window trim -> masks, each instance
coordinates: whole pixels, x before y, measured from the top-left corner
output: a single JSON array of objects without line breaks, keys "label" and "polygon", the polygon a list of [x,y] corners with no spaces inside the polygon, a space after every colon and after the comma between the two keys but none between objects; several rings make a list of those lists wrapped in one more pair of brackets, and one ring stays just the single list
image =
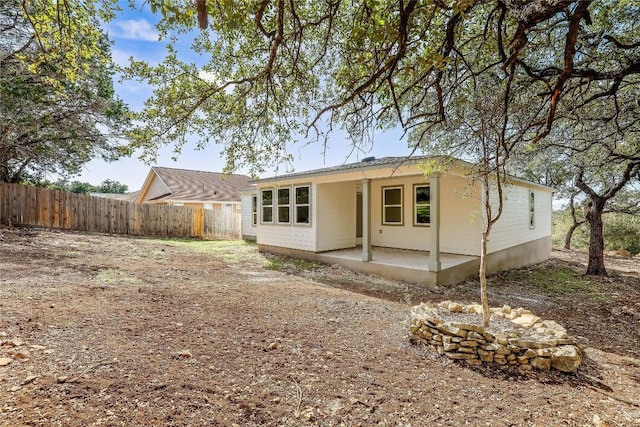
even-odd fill
[{"label": "window trim", "polygon": [[257,226],[258,218],[258,195],[256,194],[252,194],[251,197],[251,205],[252,223],[252,227],[256,227]]},{"label": "window trim", "polygon": [[[274,205],[274,188],[270,188],[266,189],[260,189],[260,224],[274,224],[274,211],[273,213]],[[265,207],[271,209],[271,221],[264,221],[264,211]],[[271,205],[264,205],[264,193],[271,192]]]},{"label": "window trim", "polygon": [[[276,196],[275,199],[277,218],[276,216],[275,223],[280,224],[286,225],[287,224],[291,224],[291,186],[284,186],[282,187],[278,187],[275,192]],[[282,190],[288,190],[288,195],[289,203],[281,205],[279,200],[280,198],[278,193]],[[287,221],[280,221],[280,208],[286,206],[289,214]]]},{"label": "window trim", "polygon": [[[293,225],[298,226],[302,226],[307,227],[311,226],[312,222],[311,213],[311,184],[299,184],[293,186],[293,213],[294,211]],[[306,204],[302,203],[303,204],[297,204],[297,197],[296,190],[299,188],[304,188],[305,186],[308,190],[308,200]],[[298,207],[303,207],[306,206],[308,210],[308,222],[298,222]]]},{"label": "window trim", "polygon": [[[391,226],[404,226],[404,186],[402,183],[401,185],[385,186],[381,186],[382,196],[381,202],[382,210],[382,215],[381,219],[382,225]],[[400,205],[385,205],[385,190],[391,190],[394,189],[400,189]],[[386,207],[396,207],[400,206],[400,222],[390,222],[386,221]]]},{"label": "window trim", "polygon": [[[421,184],[414,184],[413,187],[413,226],[420,227],[430,227],[431,223],[431,214],[428,223],[417,223],[417,207],[418,206],[417,199],[417,193],[416,191],[418,188],[425,187],[429,188],[429,193],[430,191],[430,184],[419,183]],[[431,192],[429,194],[429,201],[428,205],[431,213]],[[427,204],[422,203],[426,206]]]},{"label": "window trim", "polygon": [[528,216],[529,228],[530,230],[535,229],[535,193],[533,190],[529,190],[528,199],[528,203],[529,207],[528,211],[529,215]]}]

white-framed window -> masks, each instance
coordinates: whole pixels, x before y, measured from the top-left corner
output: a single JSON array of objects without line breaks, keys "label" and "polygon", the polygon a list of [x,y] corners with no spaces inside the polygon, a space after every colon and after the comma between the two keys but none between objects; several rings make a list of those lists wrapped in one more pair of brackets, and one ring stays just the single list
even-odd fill
[{"label": "white-framed window", "polygon": [[185,206],[184,205],[184,203],[182,202],[174,202],[174,206],[179,207]]},{"label": "white-framed window", "polygon": [[272,188],[267,190],[261,190],[261,223],[273,223],[273,206],[274,202],[273,197],[273,192]]},{"label": "white-framed window", "polygon": [[294,219],[295,224],[302,224],[306,225],[310,224],[310,185],[305,185],[303,186],[298,186],[294,187],[294,202],[295,206],[294,211],[295,218]]},{"label": "white-framed window", "polygon": [[535,226],[535,194],[531,189],[529,192],[529,228],[534,230]]},{"label": "white-framed window", "polygon": [[257,195],[253,195],[251,196],[252,214],[252,226],[256,226],[257,224],[258,211],[257,206]]},{"label": "white-framed window", "polygon": [[415,226],[426,226],[430,225],[430,210],[431,206],[430,195],[430,185],[414,185],[414,217],[413,221]]},{"label": "white-framed window", "polygon": [[383,211],[383,224],[388,225],[403,225],[403,186],[391,186],[389,187],[382,187]]},{"label": "white-framed window", "polygon": [[204,209],[208,209],[209,210],[213,209],[213,207],[211,203],[204,203],[203,206]]},{"label": "white-framed window", "polygon": [[290,223],[291,190],[289,187],[277,188],[277,222],[282,224],[283,223]]},{"label": "white-framed window", "polygon": [[224,208],[223,206],[224,212],[228,213],[232,213],[233,211],[233,204],[227,203],[229,204],[224,204]]}]

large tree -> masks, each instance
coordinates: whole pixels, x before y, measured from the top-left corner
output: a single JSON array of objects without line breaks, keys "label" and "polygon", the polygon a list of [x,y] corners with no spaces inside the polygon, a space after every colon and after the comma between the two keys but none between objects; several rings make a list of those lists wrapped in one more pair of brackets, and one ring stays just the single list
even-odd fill
[{"label": "large tree", "polygon": [[[158,89],[140,117],[146,122],[132,134],[139,145],[153,150],[168,140],[181,143],[190,132],[200,135],[202,144],[212,141],[224,144],[229,169],[244,164],[263,164],[283,156],[290,141],[308,134],[321,138],[336,125],[348,130],[354,144],[360,143],[373,124],[383,128],[400,125],[415,134],[412,142],[417,147],[429,138],[430,130],[446,122],[453,97],[467,82],[487,72],[503,76],[494,89],[505,93],[505,102],[524,93],[530,101],[527,119],[512,124],[523,142],[537,142],[551,131],[554,121],[568,113],[579,114],[596,104],[620,115],[638,114],[638,105],[624,94],[635,94],[640,70],[639,30],[636,18],[640,8],[634,1],[503,0],[417,1],[328,0],[312,1],[259,0],[239,3],[231,0],[201,0],[197,2],[201,26],[208,22],[208,30],[198,33],[192,46],[201,59],[198,63],[183,63],[171,43],[166,61],[156,67],[134,62],[130,74],[146,80]],[[196,9],[182,1],[151,1],[152,7],[164,14],[159,27],[166,33],[194,30],[196,26]],[[508,107],[506,114],[516,113]]]},{"label": "large tree", "polygon": [[92,9],[80,4],[61,2],[21,2],[17,0],[5,0],[0,5],[0,118],[0,182],[42,181],[49,174],[65,176],[77,174],[85,163],[98,156],[109,160],[128,153],[123,143],[124,127],[128,122],[126,106],[115,94],[112,80],[113,70],[108,41],[101,31],[96,19],[91,16]]},{"label": "large tree", "polygon": [[[563,136],[554,129],[561,122],[569,137],[599,145],[602,137],[613,144],[630,144],[639,127],[640,107],[637,96],[640,79],[640,3],[628,0],[435,0],[429,1],[407,0],[388,1],[370,0],[198,0],[194,3],[177,0],[150,0],[152,9],[161,13],[160,31],[169,37],[167,58],[157,66],[133,61],[127,75],[148,82],[157,89],[138,117],[142,124],[131,132],[135,147],[145,147],[150,156],[169,140],[179,148],[191,134],[199,134],[201,146],[213,141],[223,145],[229,171],[246,164],[258,172],[263,165],[286,159],[288,143],[307,138],[323,141],[329,131],[339,126],[348,132],[354,145],[362,144],[372,127],[387,128],[400,126],[408,132],[410,144],[417,150],[425,147],[435,133],[455,130],[449,125],[453,118],[471,112],[482,93],[476,91],[476,81],[488,75],[493,81],[493,90],[502,101],[503,126],[498,136],[507,159],[522,150],[529,151],[546,138]],[[185,62],[174,41],[192,36],[198,62]],[[635,162],[635,154],[622,152],[628,162]],[[466,146],[473,155],[474,144]],[[576,178],[585,177],[576,169]]]}]

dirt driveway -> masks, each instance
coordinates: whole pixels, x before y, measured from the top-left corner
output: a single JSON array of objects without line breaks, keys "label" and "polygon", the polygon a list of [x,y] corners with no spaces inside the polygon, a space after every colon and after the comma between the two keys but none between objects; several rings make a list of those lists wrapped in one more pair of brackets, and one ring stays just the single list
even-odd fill
[{"label": "dirt driveway", "polygon": [[478,371],[441,359],[426,350],[409,344],[407,337],[408,305],[351,292],[304,277],[266,269],[268,262],[252,245],[218,242],[178,242],[43,231],[0,229],[0,366],[0,401],[0,426],[129,426],[133,425],[218,426],[421,426],[434,425],[543,426],[556,425],[587,426],[640,425],[640,359],[590,349],[583,373],[577,376],[541,375],[538,379]]}]

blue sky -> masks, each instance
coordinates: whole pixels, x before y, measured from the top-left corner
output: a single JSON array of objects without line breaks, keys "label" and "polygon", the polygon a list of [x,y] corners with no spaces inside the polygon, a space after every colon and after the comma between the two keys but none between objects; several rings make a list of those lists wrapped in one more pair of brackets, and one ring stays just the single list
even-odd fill
[{"label": "blue sky", "polygon": [[[137,155],[111,163],[96,159],[86,165],[81,175],[73,179],[98,184],[107,179],[115,180],[128,185],[130,192],[139,189],[142,185],[150,167],[154,165],[179,168],[210,171],[221,171],[224,166],[222,147],[210,145],[205,150],[194,150],[198,140],[194,137],[193,141],[183,148],[177,161],[173,161],[173,146],[166,146],[160,150],[157,163],[148,165],[137,159]],[[114,44],[111,51],[116,64],[127,65],[130,57],[155,63],[160,62],[165,54],[164,43],[159,41],[154,25],[158,18],[151,12],[148,3],[139,1],[136,10],[129,9],[126,1],[122,1],[122,11],[115,20],[104,26]],[[374,134],[374,147],[367,153],[352,153],[350,144],[341,133],[335,132],[325,153],[321,144],[304,145],[293,142],[290,152],[295,158],[293,165],[296,171],[301,171],[357,161],[367,156],[400,156],[409,154],[406,141],[399,141],[401,132],[396,131]],[[134,111],[142,108],[144,101],[152,94],[152,88],[135,81],[116,82],[116,92]],[[189,58],[188,45],[185,50],[178,53],[185,58]],[[277,172],[271,169],[265,176],[272,176]],[[239,170],[238,173],[247,173],[247,170]]]}]

